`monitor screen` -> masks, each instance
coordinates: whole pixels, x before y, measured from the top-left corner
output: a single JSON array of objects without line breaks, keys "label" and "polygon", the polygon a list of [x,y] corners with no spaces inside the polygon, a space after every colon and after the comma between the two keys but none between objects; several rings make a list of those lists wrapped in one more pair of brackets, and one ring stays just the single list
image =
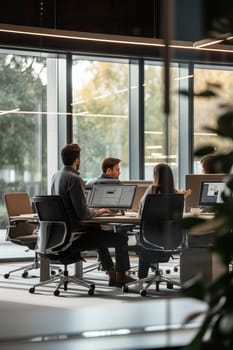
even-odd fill
[{"label": "monitor screen", "polygon": [[91,197],[89,202],[89,206],[93,208],[111,208],[128,209],[132,207],[133,201],[135,195],[136,185],[107,185],[101,184],[103,185],[94,185],[92,189]]},{"label": "monitor screen", "polygon": [[86,185],[85,188],[85,195],[87,204],[89,207],[90,201],[92,190],[92,186]]},{"label": "monitor screen", "polygon": [[221,195],[224,189],[225,185],[226,184],[222,181],[216,181],[212,180],[214,181],[202,181],[200,190],[199,205],[200,206],[213,206],[218,203],[222,203],[222,200]]}]

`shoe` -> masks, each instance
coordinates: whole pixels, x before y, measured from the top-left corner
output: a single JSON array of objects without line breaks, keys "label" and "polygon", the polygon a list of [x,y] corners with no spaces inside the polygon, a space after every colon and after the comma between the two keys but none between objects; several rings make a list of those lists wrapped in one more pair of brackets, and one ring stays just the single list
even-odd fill
[{"label": "shoe", "polygon": [[125,275],[127,274],[121,272],[117,272],[116,279],[116,284],[120,285],[121,287],[128,283],[134,282],[137,280],[133,278],[128,275]]},{"label": "shoe", "polygon": [[114,268],[110,268],[109,270],[108,268],[106,272],[109,276],[109,284],[107,285],[112,286],[116,286],[116,272]]},{"label": "shoe", "polygon": [[110,277],[108,285],[110,287],[114,287],[121,288],[122,286],[122,284],[118,282],[117,283],[115,279],[111,279]]}]

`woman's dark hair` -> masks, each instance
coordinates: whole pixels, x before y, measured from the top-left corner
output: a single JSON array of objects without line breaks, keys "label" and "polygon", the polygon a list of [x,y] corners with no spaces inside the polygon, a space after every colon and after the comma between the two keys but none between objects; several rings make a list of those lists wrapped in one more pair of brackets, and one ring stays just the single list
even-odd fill
[{"label": "woman's dark hair", "polygon": [[174,179],[172,171],[168,164],[164,163],[159,163],[154,167],[153,176],[154,176],[152,188],[153,189],[153,193],[176,193],[176,190],[174,186]]},{"label": "woman's dark hair", "polygon": [[81,149],[78,144],[68,144],[64,146],[61,151],[61,157],[64,165],[69,166],[71,166],[76,159],[79,158],[80,158],[80,153]]}]

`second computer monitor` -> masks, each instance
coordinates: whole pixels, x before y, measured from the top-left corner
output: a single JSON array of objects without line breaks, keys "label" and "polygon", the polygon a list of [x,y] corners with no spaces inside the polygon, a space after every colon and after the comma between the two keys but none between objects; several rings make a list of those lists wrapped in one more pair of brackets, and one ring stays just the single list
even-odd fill
[{"label": "second computer monitor", "polygon": [[223,202],[222,197],[222,192],[224,191],[225,183],[226,182],[214,180],[216,181],[202,181],[201,185],[199,201],[199,206],[202,207],[209,207],[213,206],[218,203],[222,203]]}]

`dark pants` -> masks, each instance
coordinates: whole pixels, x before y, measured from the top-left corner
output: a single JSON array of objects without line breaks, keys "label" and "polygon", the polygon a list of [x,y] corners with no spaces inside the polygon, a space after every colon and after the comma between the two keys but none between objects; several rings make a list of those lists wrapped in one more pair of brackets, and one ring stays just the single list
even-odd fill
[{"label": "dark pants", "polygon": [[108,249],[109,247],[115,248],[115,266],[116,271],[120,272],[124,272],[129,270],[130,266],[128,252],[128,239],[127,235],[116,233],[112,231],[105,230],[101,230],[99,225],[92,224],[90,225],[84,225],[81,229],[86,232],[75,240],[69,250],[74,257],[77,252],[77,254],[82,250],[93,250],[97,249],[100,261],[104,270],[107,270],[114,267],[114,264]]}]

